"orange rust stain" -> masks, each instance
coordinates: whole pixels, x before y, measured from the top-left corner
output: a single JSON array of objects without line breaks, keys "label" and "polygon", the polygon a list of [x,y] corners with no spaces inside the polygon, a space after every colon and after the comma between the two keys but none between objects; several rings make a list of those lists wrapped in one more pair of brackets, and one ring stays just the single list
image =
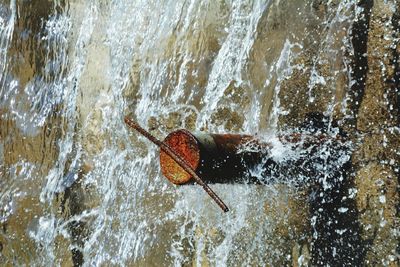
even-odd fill
[{"label": "orange rust stain", "polygon": [[[169,134],[164,141],[174,152],[182,158],[195,170],[196,170],[199,165],[200,161],[200,152],[197,140],[194,137],[191,133],[185,130],[179,130]],[[188,182],[192,179],[191,175],[184,170],[169,156],[164,152],[160,150],[160,160],[161,170],[164,176],[174,184],[184,184]]]},{"label": "orange rust stain", "polygon": [[219,150],[231,153],[236,153],[240,145],[252,140],[255,138],[249,135],[229,134],[212,134],[212,136],[216,145]]}]

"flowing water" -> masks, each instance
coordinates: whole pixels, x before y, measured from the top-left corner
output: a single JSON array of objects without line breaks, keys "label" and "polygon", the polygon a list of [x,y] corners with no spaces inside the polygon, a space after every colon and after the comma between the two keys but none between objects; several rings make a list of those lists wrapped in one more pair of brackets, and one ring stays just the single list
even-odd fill
[{"label": "flowing water", "polygon": [[[58,266],[83,265],[176,266],[306,266],[339,262],[343,265],[360,263],[396,266],[399,262],[398,182],[399,172],[399,121],[398,56],[399,46],[398,1],[376,1],[372,7],[365,1],[194,0],[164,1],[138,0],[30,0],[0,0],[0,251],[0,265]],[[125,126],[123,118],[128,114],[160,139],[179,128],[217,133],[247,133],[274,144],[271,157],[291,171],[270,175],[268,185],[238,184],[210,185],[228,205],[231,211],[225,215],[198,186],[173,186],[160,173],[157,148]],[[296,132],[313,134],[315,130],[303,126],[310,113],[320,112],[325,120],[324,133],[334,138],[340,135],[336,122],[349,134],[344,146],[324,145],[310,158],[312,148],[296,147],[283,143],[278,137]],[[386,81],[381,93],[368,98],[370,92],[379,92],[369,81],[380,78]],[[322,213],[330,207],[311,203],[328,203],[332,194],[335,216]],[[318,178],[299,170],[313,166]],[[342,174],[349,161],[353,165],[351,175]],[[266,179],[263,169],[253,169],[252,173]],[[374,37],[361,27],[369,24]],[[371,74],[369,80],[363,70],[368,65]],[[382,59],[374,68],[373,57]],[[326,250],[317,251],[316,246],[327,246]],[[315,183],[318,189],[310,190],[308,186]],[[369,140],[369,149],[361,146]],[[380,114],[370,119],[366,114]],[[379,149],[386,144],[386,152]]]}]

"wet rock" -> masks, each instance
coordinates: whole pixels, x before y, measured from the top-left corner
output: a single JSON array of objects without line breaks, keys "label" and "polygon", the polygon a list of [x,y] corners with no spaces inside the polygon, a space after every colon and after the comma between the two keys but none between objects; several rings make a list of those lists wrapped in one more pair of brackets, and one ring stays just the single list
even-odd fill
[{"label": "wet rock", "polygon": [[240,114],[236,111],[230,109],[226,107],[221,107],[223,108],[218,108],[216,112],[211,116],[211,122],[214,124],[218,125],[222,125],[226,131],[231,131],[236,132],[240,130],[241,129],[244,122],[244,118],[242,114]]},{"label": "wet rock", "polygon": [[397,207],[399,200],[397,175],[395,175],[389,166],[384,166],[375,161],[370,163],[359,170],[354,181],[357,187],[357,193],[356,198],[358,210],[360,211],[359,217],[362,227],[362,234],[364,241],[368,244],[365,262],[366,264],[376,266],[386,266],[393,265],[398,261],[397,254],[398,241],[400,237],[399,228],[400,230],[400,219],[397,214]]},{"label": "wet rock", "polygon": [[399,262],[398,253],[399,235],[398,231],[399,227],[398,210],[399,205],[398,168],[400,160],[398,151],[400,146],[399,132],[395,129],[398,123],[398,113],[393,107],[397,104],[395,87],[393,81],[397,79],[394,71],[396,67],[395,58],[398,57],[394,48],[397,42],[394,37],[398,34],[394,30],[394,12],[398,12],[398,4],[392,1],[374,1],[371,11],[370,25],[368,33],[367,52],[368,71],[366,77],[365,86],[360,103],[357,122],[357,128],[359,132],[357,148],[354,153],[352,161],[356,170],[355,181],[358,190],[356,199],[359,212],[359,218],[362,228],[362,234],[366,247],[365,263],[369,265],[382,266],[396,266]]},{"label": "wet rock", "polygon": [[240,84],[235,81],[231,81],[225,90],[223,95],[218,102],[217,108],[212,114],[210,118],[210,122],[215,125],[222,126],[224,131],[229,132],[236,132],[241,131],[244,125],[245,119],[245,112],[251,108],[251,100],[250,98],[251,90],[249,86],[245,84],[241,83]]},{"label": "wet rock", "polygon": [[382,164],[387,164],[396,165],[400,162],[399,151],[400,147],[399,132],[393,129],[385,129],[379,130],[379,127],[376,133],[372,133],[368,132],[362,136],[357,148],[353,155],[353,164],[358,165],[364,165],[372,161],[379,162]]},{"label": "wet rock", "polygon": [[[399,123],[398,62],[398,30],[393,13],[398,7],[398,1],[362,1],[358,2],[334,1],[294,1],[271,1],[257,24],[254,43],[248,52],[249,59],[240,71],[242,82],[234,81],[228,84],[217,108],[211,116],[208,126],[229,131],[242,131],[253,118],[245,117],[250,107],[261,108],[260,118],[255,129],[265,129],[274,104],[280,110],[278,126],[282,130],[299,127],[310,112],[326,113],[330,117],[342,119],[342,126],[348,131],[355,146],[352,162],[355,185],[341,195],[346,201],[353,196],[359,213],[342,216],[361,223],[360,233],[366,246],[364,265],[398,265],[398,221],[399,133],[395,129]],[[162,114],[150,114],[150,118],[143,118],[150,130],[160,139],[169,132],[178,128],[197,129],[198,106],[209,80],[209,74],[226,38],[230,33],[225,29],[231,14],[231,2],[208,1],[192,1],[190,10],[184,4],[178,8],[183,12],[170,31],[146,38],[140,29],[128,29],[143,34],[127,40],[136,44],[128,85],[117,92],[112,90],[106,70],[113,70],[110,40],[104,40],[105,30],[116,17],[108,17],[110,11],[105,0],[93,3],[96,25],[89,46],[84,69],[79,84],[78,113],[79,121],[74,132],[83,151],[90,158],[96,157],[111,147],[123,152],[129,141],[115,141],[114,129],[106,129],[111,116],[106,111],[114,107],[116,98],[123,97],[127,112],[133,112],[142,99],[169,103],[174,107]],[[39,136],[25,136],[9,118],[0,122],[0,136],[4,161],[7,185],[23,188],[29,194],[14,199],[16,203],[12,213],[8,214],[0,232],[0,265],[16,258],[18,264],[34,264],[33,259],[40,265],[43,256],[54,255],[58,264],[71,265],[70,237],[60,235],[46,243],[38,236],[34,242],[38,217],[53,215],[58,219],[81,213],[84,208],[102,207],[113,220],[99,236],[100,245],[88,252],[110,257],[102,264],[111,264],[123,257],[117,252],[113,255],[107,253],[120,245],[119,233],[114,233],[123,226],[120,215],[102,205],[103,199],[96,186],[80,185],[66,196],[61,193],[55,202],[43,204],[37,197],[40,193],[43,179],[58,157],[58,144],[67,130],[60,112],[62,107],[52,106],[50,117],[42,128],[37,128]],[[236,234],[231,234],[227,251],[232,258],[228,265],[237,265],[242,262],[252,265],[309,265],[316,254],[312,245],[312,235],[321,233],[309,229],[313,215],[306,200],[290,193],[288,198],[269,202],[259,214],[240,214],[249,222]],[[13,64],[10,73],[19,80],[21,91],[31,81],[35,75],[50,78],[56,71],[55,65],[44,68],[47,58],[41,31],[46,20],[52,12],[53,2],[40,0],[27,3],[18,2],[18,20],[9,59]],[[190,265],[193,261],[206,265],[217,257],[212,248],[224,242],[226,234],[206,223],[193,233],[181,233],[179,227],[138,233],[139,237],[157,237],[162,244],[149,248],[147,243],[137,243],[150,251],[141,262],[128,252],[126,264],[161,265],[171,247],[171,235],[186,235],[186,240],[180,244],[188,257],[177,263]],[[160,221],[160,216],[147,217],[149,213],[164,213],[170,208],[153,206],[168,199],[172,207],[175,195],[166,197],[158,192],[144,195],[145,200],[131,209],[145,209],[146,217],[132,219],[147,222]],[[71,11],[72,28],[69,60],[73,61],[78,29],[87,10],[83,1],[57,1],[59,10],[67,2]],[[127,162],[136,157],[145,157],[149,154],[148,145],[132,133],[129,138],[137,153],[125,157]],[[354,18],[355,13],[364,11],[365,3],[373,4],[370,25],[350,29],[352,25],[367,23],[360,17]],[[80,223],[71,223],[72,241],[81,245],[86,232]],[[350,97],[356,67],[361,67],[359,97]],[[350,39],[359,34],[365,51],[356,46],[354,55]],[[118,193],[128,195],[139,188],[130,184],[129,190],[120,185],[116,186]],[[159,86],[146,85],[149,75],[161,75]],[[23,160],[38,166],[37,173],[27,172]],[[199,241],[194,249],[189,237],[194,235],[207,243],[204,248]],[[100,169],[89,177],[93,183],[102,182]],[[355,115],[356,128],[348,125],[347,117]],[[64,189],[74,186],[75,180],[69,175]],[[150,167],[150,176],[158,178],[157,168]],[[58,213],[58,207],[65,196],[65,210]],[[285,44],[290,44],[288,55],[280,53]],[[162,71],[153,73],[150,67],[166,66]],[[73,252],[76,262],[81,261],[79,250]],[[36,179],[29,180],[18,176],[28,174]],[[125,199],[121,197],[113,205],[124,204]],[[146,47],[153,36],[157,37],[152,46]],[[254,242],[267,242],[254,249]],[[368,60],[355,63],[357,56]],[[17,97],[15,102],[29,104],[31,100],[23,102]],[[259,249],[265,249],[265,255],[256,254]],[[252,3],[241,3],[247,10]],[[276,223],[261,225],[268,219]],[[194,105],[189,108],[174,104]],[[151,183],[150,187],[158,187],[159,183]],[[99,161],[95,167],[99,168],[104,162]],[[250,199],[260,205],[257,197]],[[349,232],[339,232],[347,238]],[[150,97],[145,94],[151,87]],[[282,188],[281,196],[286,197]],[[150,22],[144,21],[146,28]]]},{"label": "wet rock", "polygon": [[180,113],[177,112],[173,112],[168,115],[168,116],[164,121],[163,125],[165,126],[168,131],[170,131],[176,127],[178,124],[181,128],[182,122],[182,118]]},{"label": "wet rock", "polygon": [[175,109],[176,111],[167,112],[163,114],[159,114],[158,116],[150,116],[147,123],[147,127],[152,134],[161,139],[165,138],[165,135],[175,130],[184,128],[192,131],[196,129],[197,112],[194,108],[186,106],[182,106],[184,107],[179,107]]},{"label": "wet rock", "polygon": [[232,81],[229,85],[225,90],[224,93],[224,97],[218,102],[222,105],[235,105],[239,107],[239,105],[241,109],[248,109],[251,102],[249,95],[248,95],[251,90],[249,87],[243,84],[239,85],[237,85],[235,81]]},{"label": "wet rock", "polygon": [[384,3],[381,1],[374,1],[368,35],[367,53],[368,61],[368,71],[363,98],[358,115],[357,125],[357,129],[364,132],[383,127],[394,126],[397,124],[397,119],[391,116],[390,104],[394,103],[394,99],[389,99],[396,97],[393,93],[396,89],[391,82],[395,80],[395,64],[393,49],[396,39],[394,41],[392,21],[393,11],[391,3]]},{"label": "wet rock", "polygon": [[157,127],[160,127],[159,121],[153,116],[152,116],[148,119],[147,126],[148,124],[148,129],[149,131],[153,131],[157,129],[159,128]]},{"label": "wet rock", "polygon": [[310,266],[311,259],[310,250],[308,244],[308,242],[300,242],[302,243],[297,243],[293,246],[292,251],[292,259],[291,266],[296,267],[306,266]]}]

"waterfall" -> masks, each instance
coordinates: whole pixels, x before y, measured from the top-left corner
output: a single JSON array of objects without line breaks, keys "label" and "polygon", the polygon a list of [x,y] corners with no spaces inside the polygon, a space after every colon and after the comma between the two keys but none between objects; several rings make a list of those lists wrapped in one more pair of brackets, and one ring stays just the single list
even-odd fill
[{"label": "waterfall", "polygon": [[[397,210],[400,204],[397,186],[399,181],[399,89],[398,85],[399,1],[357,1],[201,0],[158,1],[148,0],[89,1],[1,0],[0,5],[0,215],[0,265],[47,265],[210,266],[305,266],[331,263],[316,252],[329,241],[321,233],[333,234],[333,246],[322,251],[345,265],[381,263],[386,266],[399,262]],[[158,148],[128,128],[122,120],[127,114],[161,140],[172,130],[184,128],[193,131],[250,134],[265,142],[272,143],[271,157],[288,171],[272,174],[268,184],[210,184],[232,211],[224,214],[198,185],[174,186],[160,173]],[[342,147],[333,142],[317,147],[300,148],[286,144],[281,137],[299,133],[312,135],[318,132],[336,139],[347,138]],[[323,131],[308,127],[318,117],[323,119]],[[324,213],[324,201],[335,203],[333,215]],[[261,165],[251,173],[265,179]],[[309,168],[316,168],[316,175],[305,174]],[[353,246],[348,253],[344,251],[344,243]],[[388,150],[383,151],[378,144],[384,144]]]}]

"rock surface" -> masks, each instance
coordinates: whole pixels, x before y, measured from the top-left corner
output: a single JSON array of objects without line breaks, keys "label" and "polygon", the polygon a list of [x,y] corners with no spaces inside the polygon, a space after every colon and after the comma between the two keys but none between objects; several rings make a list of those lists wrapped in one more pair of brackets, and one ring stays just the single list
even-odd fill
[{"label": "rock surface", "polygon": [[[4,1],[0,5],[0,37],[5,37],[4,26],[11,13],[11,4],[16,3],[18,12],[10,45],[7,51],[2,38],[0,55],[7,59],[0,81],[8,91],[0,91],[0,265],[49,264],[68,266],[75,264],[123,264],[157,266],[167,263],[188,266],[248,265],[289,266],[332,265],[351,266],[400,266],[400,198],[399,194],[400,172],[400,4],[398,0],[326,1],[193,1],[192,6],[177,0],[174,11],[159,9],[165,2],[150,3],[145,7],[127,3],[123,12],[118,4],[105,1],[35,1]],[[343,135],[351,144],[350,157],[343,160],[343,169],[325,177],[323,171],[313,176],[314,181],[300,188],[281,182],[271,187],[217,187],[235,207],[231,217],[221,220],[195,189],[173,189],[161,178],[156,160],[157,152],[141,138],[124,130],[121,116],[128,113],[159,138],[178,128],[219,132],[249,133],[263,137],[274,131],[280,133],[310,131],[311,116],[323,114],[322,130],[336,137]],[[330,147],[322,147],[314,163],[318,164]],[[142,11],[131,24],[132,18],[124,13]],[[322,166],[336,166],[335,160]],[[167,21],[178,13],[177,19]]]}]

